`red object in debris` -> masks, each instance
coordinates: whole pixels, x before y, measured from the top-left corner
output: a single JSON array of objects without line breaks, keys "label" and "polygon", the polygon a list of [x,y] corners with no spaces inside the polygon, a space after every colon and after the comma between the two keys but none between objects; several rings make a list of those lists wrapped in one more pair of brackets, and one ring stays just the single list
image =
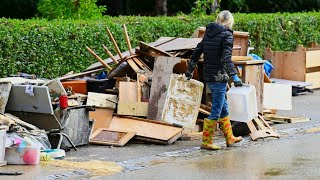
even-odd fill
[{"label": "red object in debris", "polygon": [[68,108],[68,97],[65,95],[61,95],[60,98],[60,109],[64,109]]}]

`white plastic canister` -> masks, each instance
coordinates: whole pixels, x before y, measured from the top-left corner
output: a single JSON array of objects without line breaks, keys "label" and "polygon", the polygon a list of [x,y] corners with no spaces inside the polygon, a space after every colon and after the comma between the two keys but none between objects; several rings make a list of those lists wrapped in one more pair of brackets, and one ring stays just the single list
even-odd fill
[{"label": "white plastic canister", "polygon": [[230,119],[234,121],[245,122],[247,122],[257,117],[258,115],[256,92],[255,87],[251,85],[244,85],[241,87],[236,87],[232,86],[227,93],[227,100],[229,107],[229,109]]}]

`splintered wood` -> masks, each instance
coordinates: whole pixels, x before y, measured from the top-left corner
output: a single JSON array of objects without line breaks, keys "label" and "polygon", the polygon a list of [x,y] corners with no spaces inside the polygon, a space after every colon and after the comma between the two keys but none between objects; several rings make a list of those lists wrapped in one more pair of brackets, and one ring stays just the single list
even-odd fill
[{"label": "splintered wood", "polygon": [[193,128],[195,125],[199,111],[202,96],[203,88],[203,83],[192,79],[188,81],[185,76],[181,75],[173,74],[171,77],[163,112],[162,115],[162,119],[167,122],[172,124],[176,124],[184,127]]}]

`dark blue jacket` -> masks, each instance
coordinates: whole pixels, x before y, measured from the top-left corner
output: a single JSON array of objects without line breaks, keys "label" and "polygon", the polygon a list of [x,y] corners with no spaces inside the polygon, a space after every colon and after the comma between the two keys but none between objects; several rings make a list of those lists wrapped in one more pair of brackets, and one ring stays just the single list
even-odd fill
[{"label": "dark blue jacket", "polygon": [[203,69],[204,80],[206,83],[211,82],[227,82],[229,78],[227,78],[237,74],[237,72],[234,65],[231,59],[233,46],[233,31],[224,26],[220,25],[216,23],[211,23],[207,25],[205,35],[203,39],[197,46],[194,51],[189,64],[189,68],[193,69],[197,63],[202,53],[204,54],[204,58]]}]

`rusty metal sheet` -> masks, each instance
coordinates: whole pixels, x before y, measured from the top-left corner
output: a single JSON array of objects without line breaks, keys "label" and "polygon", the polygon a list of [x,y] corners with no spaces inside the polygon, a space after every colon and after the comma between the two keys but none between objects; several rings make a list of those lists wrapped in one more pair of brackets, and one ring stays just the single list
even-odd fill
[{"label": "rusty metal sheet", "polygon": [[162,119],[168,123],[180,125],[184,127],[193,128],[195,125],[199,111],[204,86],[203,83],[193,79],[189,80],[186,80],[186,76],[182,75],[173,74],[171,77],[167,95],[162,115]]}]

